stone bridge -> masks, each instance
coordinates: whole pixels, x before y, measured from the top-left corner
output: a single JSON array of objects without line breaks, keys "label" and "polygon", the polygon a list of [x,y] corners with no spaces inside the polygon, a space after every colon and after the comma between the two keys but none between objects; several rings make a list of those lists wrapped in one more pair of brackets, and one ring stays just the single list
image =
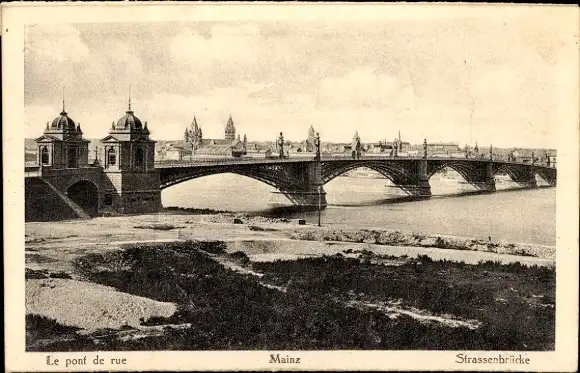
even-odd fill
[{"label": "stone bridge", "polygon": [[257,159],[225,159],[171,162],[156,162],[155,169],[159,171],[161,189],[196,178],[221,173],[233,173],[249,177],[263,182],[277,189],[275,193],[283,195],[296,205],[308,206],[327,205],[323,185],[345,172],[362,167],[369,168],[385,176],[410,196],[431,196],[430,177],[447,167],[456,171],[470,184],[481,192],[495,192],[495,174],[507,174],[514,181],[526,188],[536,187],[536,174],[553,186],[556,184],[556,169],[541,165],[481,159],[439,158],[369,157],[354,159],[343,157],[323,157],[321,158]]},{"label": "stone bridge", "polygon": [[259,180],[275,188],[272,202],[287,205],[289,199],[294,205],[318,207],[327,206],[323,184],[352,169],[366,167],[376,171],[388,178],[410,196],[431,196],[429,180],[432,175],[447,167],[455,170],[480,191],[495,192],[494,174],[505,173],[524,187],[536,187],[536,174],[552,185],[556,185],[556,169],[535,164],[494,161],[491,146],[489,159],[429,158],[427,139],[423,142],[424,153],[422,158],[398,157],[396,150],[390,157],[369,155],[361,156],[361,144],[357,131],[351,146],[351,156],[321,156],[319,134],[314,139],[317,154],[313,157],[285,158],[283,133],[277,143],[279,158],[227,158],[172,162],[155,162],[155,141],[151,139],[147,123],[135,116],[129,99],[128,109],[120,119],[113,121],[108,135],[100,141],[100,152],[95,148],[95,161],[91,165],[88,160],[89,141],[84,139],[81,127],[69,117],[63,106],[62,111],[51,123],[47,122],[43,135],[35,140],[37,147],[37,161],[35,167],[25,167],[26,211],[29,219],[50,220],[65,210],[71,212],[58,215],[63,218],[74,215],[95,216],[101,213],[148,213],[161,211],[161,190],[185,181],[214,174],[233,173]]}]

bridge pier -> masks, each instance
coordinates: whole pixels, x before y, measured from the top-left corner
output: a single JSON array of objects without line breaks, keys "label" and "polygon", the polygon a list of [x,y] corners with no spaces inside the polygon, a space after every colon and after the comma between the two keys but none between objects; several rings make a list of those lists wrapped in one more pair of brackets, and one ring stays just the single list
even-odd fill
[{"label": "bridge pier", "polygon": [[469,182],[469,184],[476,188],[477,191],[481,192],[485,192],[492,193],[496,191],[495,181],[493,180],[485,180],[487,181],[479,182]]},{"label": "bridge pier", "polygon": [[517,180],[518,184],[525,188],[533,189],[538,187],[536,177],[536,171],[532,165],[527,171],[526,177],[522,180]]},{"label": "bridge pier", "polygon": [[431,196],[431,187],[428,180],[422,180],[417,183],[418,184],[396,185],[400,189],[405,193],[405,195],[417,197],[427,197]]},{"label": "bridge pier", "polygon": [[411,196],[422,197],[427,197],[431,196],[431,188],[429,180],[428,167],[427,161],[423,158],[419,163],[417,174],[416,183],[412,184],[397,184],[405,193]]},{"label": "bridge pier", "polygon": [[528,189],[533,189],[538,187],[536,179],[535,178],[521,181],[516,182],[523,188]]},{"label": "bridge pier", "polygon": [[478,191],[483,192],[487,192],[491,193],[496,191],[495,177],[494,175],[493,162],[488,162],[486,166],[484,180],[480,181],[469,181],[470,184],[475,187]]},{"label": "bridge pier", "polygon": [[316,210],[320,206],[321,210],[327,207],[326,193],[321,186],[320,190],[302,191],[272,191],[268,203],[274,207],[285,207],[296,206],[310,210]]}]

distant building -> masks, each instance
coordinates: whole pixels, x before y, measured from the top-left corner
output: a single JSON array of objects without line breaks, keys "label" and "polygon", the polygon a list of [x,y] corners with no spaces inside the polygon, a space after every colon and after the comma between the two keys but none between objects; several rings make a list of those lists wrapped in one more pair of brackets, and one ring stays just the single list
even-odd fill
[{"label": "distant building", "polygon": [[171,143],[164,151],[166,159],[175,160],[181,160],[191,158],[198,156],[209,157],[239,157],[246,154],[247,140],[246,134],[242,141],[238,133],[236,138],[236,130],[231,114],[225,126],[224,139],[207,139],[203,137],[203,132],[201,126],[199,125],[195,115],[189,129],[185,129],[183,141],[180,143]]},{"label": "distant building", "polygon": [[[446,155],[453,153],[456,153],[460,151],[459,145],[457,143],[449,142],[440,142],[436,143],[427,143],[427,150],[429,154]],[[479,150],[476,150],[476,154],[477,152]]]},{"label": "distant building", "polygon": [[310,126],[308,133],[308,137],[306,141],[305,140],[304,149],[302,149],[306,152],[315,152],[316,150],[315,135],[315,130],[312,125]]},{"label": "distant building", "polygon": [[236,138],[236,132],[234,124],[232,118],[231,113],[230,115],[226,125],[225,132],[225,140],[231,142],[233,142]]}]

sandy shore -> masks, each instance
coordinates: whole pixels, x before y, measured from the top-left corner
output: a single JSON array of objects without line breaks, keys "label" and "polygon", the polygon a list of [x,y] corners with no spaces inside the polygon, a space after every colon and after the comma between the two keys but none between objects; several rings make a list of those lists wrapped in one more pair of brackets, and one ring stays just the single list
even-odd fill
[{"label": "sandy shore", "polygon": [[[97,218],[87,221],[73,221],[26,224],[26,314],[42,316],[54,320],[63,326],[80,328],[80,333],[89,333],[101,329],[113,329],[128,334],[127,327],[142,333],[149,328],[159,334],[158,329],[142,326],[143,322],[152,318],[169,317],[178,309],[174,303],[156,301],[83,280],[73,268],[75,259],[91,254],[100,254],[117,251],[137,243],[146,243],[202,241],[222,241],[227,253],[243,252],[251,262],[260,263],[303,258],[337,255],[355,257],[362,252],[371,252],[376,258],[385,257],[413,258],[427,256],[434,260],[444,260],[474,264],[489,261],[505,264],[518,262],[527,266],[554,267],[555,248],[537,245],[484,242],[461,237],[429,236],[418,233],[384,229],[370,229],[354,230],[347,227],[318,227],[310,225],[299,225],[297,220],[275,219],[242,216],[225,213],[207,215],[167,214]],[[219,259],[220,263],[231,269],[257,277],[255,273]],[[376,259],[373,264],[397,265],[391,258],[383,263]]]},{"label": "sandy shore", "polygon": [[[434,258],[461,261],[472,263],[481,260],[499,260],[503,262],[518,262],[542,265],[553,265],[555,258],[555,247],[529,244],[485,241],[462,237],[439,235],[426,235],[418,232],[384,229],[354,229],[346,227],[318,227],[310,225],[299,225],[297,220],[276,219],[242,216],[234,214],[222,213],[210,215],[165,214],[98,218],[88,221],[78,221],[35,223],[26,223],[25,246],[30,257],[38,250],[40,256],[47,257],[51,267],[65,265],[75,255],[89,251],[118,249],[125,244],[139,242],[164,242],[184,240],[198,240],[242,242],[263,242],[263,252],[252,252],[258,244],[231,244],[232,250],[240,250],[250,254],[295,255],[310,255],[331,254],[345,250],[354,245],[358,249],[365,248],[372,251],[377,250],[389,255],[430,255]],[[42,260],[29,260],[29,267],[42,266]],[[234,225],[234,219],[240,223]]]}]

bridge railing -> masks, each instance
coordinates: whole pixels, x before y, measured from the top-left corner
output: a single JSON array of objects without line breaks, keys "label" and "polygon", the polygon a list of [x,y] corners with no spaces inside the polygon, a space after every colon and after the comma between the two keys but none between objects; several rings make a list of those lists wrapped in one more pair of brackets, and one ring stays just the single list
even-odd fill
[{"label": "bridge railing", "polygon": [[287,163],[298,162],[313,161],[314,157],[298,157],[282,158],[273,157],[269,158],[203,158],[187,160],[163,160],[155,161],[155,167],[172,167],[195,166],[211,165],[230,164],[253,164],[276,163]]},{"label": "bridge railing", "polygon": [[[169,167],[179,167],[198,166],[219,165],[244,164],[290,163],[295,162],[309,162],[317,160],[313,156],[304,157],[290,157],[280,158],[274,156],[265,158],[217,158],[200,158],[185,160],[161,160],[155,161],[155,166],[160,168]],[[383,160],[406,159],[411,160],[424,159],[420,156],[400,156],[376,154],[361,154],[358,160]],[[431,160],[452,161],[486,162],[490,159],[483,157],[469,158],[429,156],[426,158]],[[341,154],[325,155],[323,154],[320,161],[347,160],[353,159],[352,155],[348,154]],[[501,159],[493,159],[493,162],[511,164],[527,164],[532,165],[530,162],[512,161]],[[547,165],[535,163],[534,165],[548,167]]]}]

